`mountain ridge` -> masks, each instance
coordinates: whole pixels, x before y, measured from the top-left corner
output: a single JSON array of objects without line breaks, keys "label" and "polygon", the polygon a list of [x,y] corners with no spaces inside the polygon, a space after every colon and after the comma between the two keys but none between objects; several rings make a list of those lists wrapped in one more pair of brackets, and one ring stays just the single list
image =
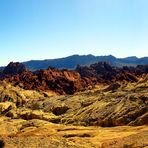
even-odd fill
[{"label": "mountain ridge", "polygon": [[100,61],[105,61],[110,63],[111,65],[120,67],[125,66],[132,66],[143,65],[148,64],[148,57],[146,57],[138,58],[134,56],[130,57],[122,58],[116,58],[116,57],[112,55],[102,56],[95,56],[91,54],[85,55],[80,55],[77,54],[73,55],[66,57],[54,59],[38,60],[34,60],[23,62],[28,69],[32,70],[45,69],[49,67],[49,66],[61,69],[63,68],[68,69],[75,69],[78,64],[80,65],[84,65],[84,66],[93,64]]},{"label": "mountain ridge", "polygon": [[[76,55],[67,56],[67,57],[51,59],[39,60],[31,60],[22,62],[28,69],[33,71],[36,70],[43,69],[47,69],[50,65],[50,67],[54,67],[60,69],[75,69],[78,64],[83,66],[87,66],[95,63],[98,62],[104,61],[109,63],[114,66],[120,67],[127,66],[132,66],[143,65],[148,64],[148,57],[143,57],[139,58],[135,56],[131,56],[123,58],[118,58],[112,55],[98,56],[97,56],[90,54],[86,55],[82,55],[74,54]],[[2,70],[4,69],[4,65],[3,67],[0,67],[0,70]]]}]

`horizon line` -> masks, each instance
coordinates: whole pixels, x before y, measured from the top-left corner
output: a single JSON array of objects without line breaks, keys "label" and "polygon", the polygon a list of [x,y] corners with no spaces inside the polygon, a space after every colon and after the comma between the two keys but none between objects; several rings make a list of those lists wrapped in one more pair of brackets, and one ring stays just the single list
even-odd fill
[{"label": "horizon line", "polygon": [[121,57],[117,57],[111,54],[104,55],[100,55],[88,54],[74,54],[70,55],[62,57],[53,58],[45,59],[31,59],[20,61],[10,61],[8,64],[4,65],[0,65],[0,67],[4,67],[10,63],[11,62],[17,62],[24,63],[30,61],[43,61],[50,60],[61,59],[74,56],[88,56],[101,57],[102,56],[103,57],[107,56],[105,57],[110,56],[111,56],[118,59],[122,59],[132,57],[134,57],[138,59],[145,58],[147,58],[148,56],[144,56],[138,57],[140,56],[133,56],[135,55],[131,56]]}]

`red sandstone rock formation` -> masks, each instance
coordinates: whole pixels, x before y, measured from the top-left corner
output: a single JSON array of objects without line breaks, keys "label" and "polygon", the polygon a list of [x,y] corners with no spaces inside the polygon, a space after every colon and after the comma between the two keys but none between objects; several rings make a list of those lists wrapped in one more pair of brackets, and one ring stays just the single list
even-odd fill
[{"label": "red sandstone rock formation", "polygon": [[21,63],[17,62],[16,63],[10,62],[6,68],[5,68],[3,72],[6,76],[8,74],[9,75],[20,74],[27,70],[25,66]]},{"label": "red sandstone rock formation", "polygon": [[127,67],[119,68],[110,66],[109,64],[105,62],[101,62],[94,64],[90,65],[89,67],[85,66],[84,67],[78,66],[75,71],[65,70],[60,70],[53,68],[50,67],[46,70],[39,70],[34,72],[28,71],[26,69],[24,65],[20,63],[13,63],[11,62],[4,70],[3,74],[1,77],[16,86],[18,85],[23,88],[25,89],[34,90],[39,90],[46,91],[51,90],[59,94],[73,94],[78,91],[85,90],[88,86],[92,86],[96,84],[104,83],[108,84],[113,83],[119,81],[119,82],[126,81],[134,82],[138,81],[138,76],[140,76],[143,74],[148,73],[148,65],[144,66],[137,66],[136,68],[132,67]]},{"label": "red sandstone rock formation", "polygon": [[29,71],[26,70],[22,65],[23,64],[15,63],[10,63],[5,69],[4,71],[3,78],[10,82],[14,85],[16,86],[18,85],[23,88],[25,89],[34,90],[39,90],[46,91],[51,90],[58,93],[59,94],[73,94],[78,91],[83,90],[87,85],[87,83],[82,79],[81,78],[79,73],[74,71],[64,70],[60,70],[53,68],[49,68],[46,70],[41,70],[33,72]]}]

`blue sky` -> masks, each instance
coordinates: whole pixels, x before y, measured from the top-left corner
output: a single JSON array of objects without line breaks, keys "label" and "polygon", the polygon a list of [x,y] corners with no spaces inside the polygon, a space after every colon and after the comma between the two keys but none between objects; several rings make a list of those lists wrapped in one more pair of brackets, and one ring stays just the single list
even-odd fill
[{"label": "blue sky", "polygon": [[148,0],[0,0],[0,56],[1,54],[0,65],[5,65],[12,61],[26,61],[32,59],[46,59],[63,57],[74,54],[83,54],[106,55],[111,54],[118,57],[123,57],[135,55],[139,57],[148,56]]}]

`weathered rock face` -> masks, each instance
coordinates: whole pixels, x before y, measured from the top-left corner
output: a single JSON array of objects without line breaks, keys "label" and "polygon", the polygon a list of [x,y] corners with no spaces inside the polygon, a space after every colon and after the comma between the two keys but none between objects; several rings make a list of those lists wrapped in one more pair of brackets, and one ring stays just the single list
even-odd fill
[{"label": "weathered rock face", "polygon": [[80,73],[81,77],[86,77],[94,80],[92,81],[96,83],[100,82],[104,82],[111,81],[114,79],[115,75],[116,74],[118,73],[117,69],[114,69],[116,68],[110,66],[108,63],[104,62],[98,62],[98,63],[90,65],[89,67],[85,66],[84,67],[78,66],[76,69],[77,72]]},{"label": "weathered rock face", "polygon": [[138,81],[138,77],[148,73],[148,65],[139,65],[136,67],[127,67],[119,68],[110,66],[108,63],[104,62],[98,62],[98,63],[90,65],[88,68],[88,66],[80,67],[82,66],[77,66],[76,71],[80,74],[82,78],[89,78],[94,84],[101,83],[108,83],[108,84],[112,82],[121,81],[136,82]]},{"label": "weathered rock face", "polygon": [[47,70],[43,70],[37,71],[33,74],[36,75],[37,79],[40,84],[37,86],[42,88],[39,89],[43,90],[47,90],[50,89],[54,91],[54,90],[59,93],[62,94],[66,93],[67,94],[72,94],[78,91],[79,90],[83,89],[83,84],[86,87],[85,83],[83,83],[81,78],[79,74],[80,73],[74,72],[76,71],[60,70],[52,68],[48,68]]},{"label": "weathered rock face", "polygon": [[141,75],[145,73],[145,74],[148,73],[148,65],[139,65],[136,67],[129,67],[125,66],[124,65],[123,70],[130,72],[128,73],[134,73],[136,75]]},{"label": "weathered rock face", "polygon": [[39,70],[34,72],[28,71],[26,69],[24,65],[20,63],[10,63],[4,70],[3,75],[2,77],[13,84],[15,86],[19,86],[25,89],[32,90],[52,91],[57,93],[58,94],[74,94],[74,93],[79,91],[86,90],[89,86],[93,86],[97,84],[103,83],[108,84],[117,82],[121,82],[125,81],[130,82],[137,82],[139,77],[143,75],[148,73],[148,65],[142,66],[137,66],[136,68],[132,67],[127,67],[119,68],[110,66],[108,63],[104,62],[98,62],[100,63],[93,64],[88,67],[86,66],[82,67],[78,65],[75,71],[65,70],[60,70],[53,68],[50,67],[46,70]]},{"label": "weathered rock face", "polygon": [[17,62],[16,63],[10,62],[6,68],[5,68],[3,72],[5,74],[9,74],[7,75],[11,74],[9,75],[19,74],[24,73],[22,72],[26,71],[26,67],[21,63]]},{"label": "weathered rock face", "polygon": [[18,86],[17,85],[25,89],[32,90],[37,90],[48,91],[50,90],[55,92],[59,94],[73,94],[78,91],[82,90],[87,86],[86,82],[82,79],[81,78],[79,73],[74,71],[64,70],[60,70],[49,67],[47,70],[41,70],[33,72],[29,71],[28,72],[24,66],[24,65],[17,63],[10,63],[5,69],[3,75],[3,79],[5,79],[9,82],[11,82],[14,86]]}]

